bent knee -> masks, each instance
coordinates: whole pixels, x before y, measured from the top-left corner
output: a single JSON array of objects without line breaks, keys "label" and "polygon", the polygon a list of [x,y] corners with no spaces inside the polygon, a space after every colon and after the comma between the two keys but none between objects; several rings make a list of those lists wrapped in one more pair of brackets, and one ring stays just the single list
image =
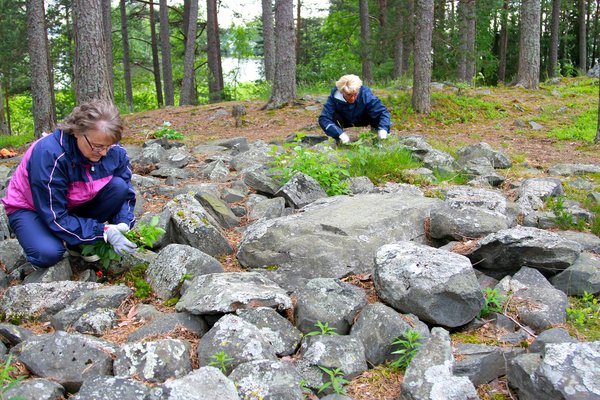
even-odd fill
[{"label": "bent knee", "polygon": [[65,250],[63,246],[58,247],[50,246],[42,246],[37,248],[33,251],[26,254],[27,261],[29,261],[32,265],[43,268],[47,268],[52,266],[56,264],[63,258]]}]

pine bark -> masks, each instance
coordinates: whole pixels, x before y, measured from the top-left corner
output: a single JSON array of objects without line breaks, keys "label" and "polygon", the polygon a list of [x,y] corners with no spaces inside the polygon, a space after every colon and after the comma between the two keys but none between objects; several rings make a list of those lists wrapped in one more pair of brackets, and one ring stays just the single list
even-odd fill
[{"label": "pine bark", "polygon": [[539,85],[540,59],[540,21],[541,7],[540,0],[523,0],[521,6],[520,36],[519,47],[519,61],[516,85],[531,89],[537,89]]},{"label": "pine bark", "polygon": [[5,115],[4,103],[5,101],[4,95],[4,91],[2,87],[2,82],[0,79],[0,136],[5,136],[10,134],[6,120]]},{"label": "pine bark", "polygon": [[295,78],[296,74],[295,45],[293,6],[293,0],[275,0],[275,72],[271,97],[267,105],[267,109],[278,108],[287,104],[294,100],[296,96],[296,82]]},{"label": "pine bark", "polygon": [[509,0],[504,0],[503,3],[501,18],[501,25],[499,43],[499,63],[498,78],[499,82],[505,82],[506,76],[506,60],[508,44],[508,12]]},{"label": "pine bark", "polygon": [[396,13],[394,30],[396,31],[393,57],[394,61],[393,75],[393,79],[399,79],[404,72],[403,65],[404,41],[404,33],[405,29],[404,24],[405,19],[404,12],[404,8],[401,0],[395,0],[397,5],[396,6]]},{"label": "pine bark", "polygon": [[172,76],[171,55],[170,32],[167,0],[160,0],[160,38],[162,61],[165,102],[167,106],[174,106],[174,89]]},{"label": "pine bark", "polygon": [[120,12],[121,30],[123,53],[123,65],[124,77],[126,96],[126,100],[129,111],[133,112],[134,108],[131,73],[131,68],[129,50],[129,39],[127,23],[127,19],[126,0],[120,0]]},{"label": "pine bark", "polygon": [[208,72],[209,102],[210,103],[222,101],[224,85],[221,58],[219,30],[217,15],[217,4],[216,0],[207,0],[207,50]]},{"label": "pine bark", "polygon": [[274,77],[275,63],[275,46],[274,31],[273,8],[272,0],[262,0],[262,13],[263,35],[264,62],[265,74],[265,79],[268,81],[272,81]]},{"label": "pine bark", "polygon": [[585,0],[578,0],[579,18],[578,42],[579,46],[579,60],[578,64],[580,69],[585,73],[587,65],[587,36],[586,21],[587,9]]},{"label": "pine bark", "polygon": [[414,49],[415,31],[415,4],[417,0],[406,0],[406,12],[405,25],[405,33],[403,39],[404,40],[403,47],[403,71],[409,71],[410,67],[410,61],[413,54]]},{"label": "pine bark", "polygon": [[434,0],[415,0],[415,34],[413,88],[412,101],[413,109],[418,113],[429,113],[431,110],[431,96],[430,89],[432,66],[432,58],[431,54],[432,46],[432,34],[434,7]]},{"label": "pine bark", "polygon": [[370,40],[371,42],[369,17],[368,0],[359,0],[359,7],[361,42],[360,46],[362,63],[362,79],[367,83],[373,83],[372,61],[371,59]]},{"label": "pine bark", "polygon": [[112,42],[112,11],[111,0],[102,0],[102,17],[103,27],[105,35],[106,57],[107,69],[109,76],[109,81],[111,93],[114,93],[114,78],[113,65]]},{"label": "pine bark", "polygon": [[548,63],[548,76],[551,78],[556,77],[559,71],[555,71],[558,64],[558,53],[560,30],[559,32],[560,27],[559,26],[560,18],[561,0],[552,0],[552,12],[551,16],[550,37],[549,52]]},{"label": "pine bark", "polygon": [[475,14],[475,0],[459,0],[458,10],[460,21],[460,50],[459,55],[457,77],[459,81],[470,82],[473,80],[475,72],[475,25],[476,21]]},{"label": "pine bark", "polygon": [[198,11],[198,0],[189,0],[188,25],[186,28],[186,36],[184,62],[184,75],[181,88],[179,105],[189,105],[196,104],[196,92],[194,82],[194,78],[195,70],[194,66],[195,58],[195,51]]},{"label": "pine bark", "polygon": [[153,73],[157,98],[157,104],[159,108],[164,105],[160,68],[159,56],[156,29],[156,22],[154,6],[154,0],[149,0],[149,14],[151,37],[152,62],[153,64]]},{"label": "pine bark", "polygon": [[39,138],[43,132],[50,132],[54,129],[55,121],[55,114],[52,71],[49,50],[44,5],[43,0],[27,0],[26,6],[27,10],[27,21],[28,43],[31,71],[31,90],[33,106],[32,108],[34,120],[34,137]]},{"label": "pine bark", "polygon": [[73,12],[75,52],[74,71],[76,99],[78,104],[94,99],[99,99],[113,102],[114,98],[109,79],[109,74],[106,61],[106,41],[102,21],[102,15],[101,0],[73,0]]}]

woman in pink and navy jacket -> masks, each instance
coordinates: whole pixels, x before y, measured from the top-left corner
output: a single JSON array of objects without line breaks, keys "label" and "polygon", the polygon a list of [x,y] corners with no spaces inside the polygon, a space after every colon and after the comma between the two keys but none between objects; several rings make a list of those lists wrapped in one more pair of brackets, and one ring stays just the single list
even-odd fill
[{"label": "woman in pink and navy jacket", "polygon": [[[77,106],[54,132],[34,142],[24,155],[10,182],[5,196],[2,200],[11,227],[24,250],[28,261],[34,266],[45,268],[54,265],[63,257],[66,245],[72,255],[79,255],[79,245],[92,244],[100,239],[110,243],[118,254],[130,253],[137,247],[123,236],[134,224],[135,193],[131,184],[132,171],[126,151],[119,143],[123,129],[123,122],[116,107],[110,103],[96,100]],[[88,257],[86,261],[96,261],[97,257]]]}]

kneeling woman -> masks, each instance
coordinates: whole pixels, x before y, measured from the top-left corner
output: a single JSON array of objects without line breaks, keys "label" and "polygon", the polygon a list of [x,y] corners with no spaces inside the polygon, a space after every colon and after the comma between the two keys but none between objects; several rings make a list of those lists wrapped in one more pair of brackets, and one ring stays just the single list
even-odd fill
[{"label": "kneeling woman", "polygon": [[[75,108],[72,112],[54,132],[34,142],[26,152],[11,179],[5,196],[2,200],[11,227],[25,252],[27,260],[34,266],[45,268],[52,266],[62,259],[66,245],[72,255],[80,255],[79,246],[103,240],[111,244],[116,252],[120,255],[134,251],[136,246],[123,236],[134,224],[135,193],[131,184],[132,173],[126,151],[119,143],[123,129],[123,122],[116,107],[110,103],[102,101],[91,101]],[[88,257],[86,261],[96,261],[98,257]]]}]

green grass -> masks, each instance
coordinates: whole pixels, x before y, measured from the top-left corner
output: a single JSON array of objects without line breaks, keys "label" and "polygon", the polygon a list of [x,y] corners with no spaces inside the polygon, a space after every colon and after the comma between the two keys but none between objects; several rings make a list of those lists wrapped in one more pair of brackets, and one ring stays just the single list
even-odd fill
[{"label": "green grass", "polygon": [[561,86],[556,88],[559,92],[568,95],[598,95],[598,78],[580,79],[571,79],[566,86]]},{"label": "green grass", "polygon": [[7,136],[0,136],[0,148],[19,148],[32,142],[34,139],[33,132],[28,134],[15,135]]},{"label": "green grass", "polygon": [[561,140],[581,140],[592,143],[595,137],[598,121],[598,110],[596,105],[594,107],[583,112],[573,119],[572,123],[567,126],[553,129],[548,132],[548,136],[557,138]]},{"label": "green grass", "polygon": [[381,184],[389,181],[400,182],[404,181],[404,170],[421,167],[423,165],[413,157],[410,151],[393,147],[391,148],[380,148],[360,146],[355,146],[353,150],[347,153],[349,164],[348,169],[351,176],[366,176],[375,184]]}]

